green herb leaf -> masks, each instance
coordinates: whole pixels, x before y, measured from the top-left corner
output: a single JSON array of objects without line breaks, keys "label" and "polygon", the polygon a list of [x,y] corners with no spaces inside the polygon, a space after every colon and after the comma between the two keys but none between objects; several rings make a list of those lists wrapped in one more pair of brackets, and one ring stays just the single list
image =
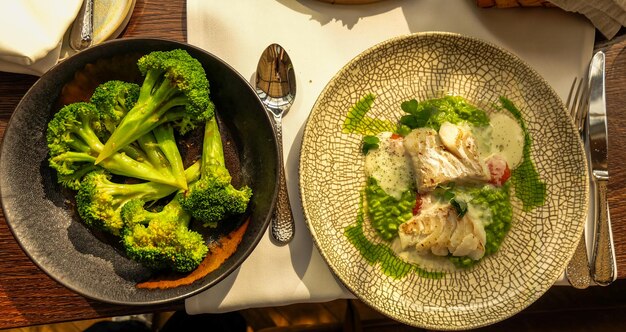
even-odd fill
[{"label": "green herb leaf", "polygon": [[451,202],[455,197],[456,196],[454,192],[450,190],[446,190],[443,195],[444,200],[448,202]]},{"label": "green herb leaf", "polygon": [[410,133],[412,129],[409,127],[401,123],[399,123],[397,128],[395,132],[396,133],[404,137],[408,135]]},{"label": "green herb leaf", "polygon": [[362,151],[365,156],[371,149],[377,149],[379,146],[379,137],[375,136],[368,135],[363,137]]},{"label": "green herb leaf", "polygon": [[418,104],[417,100],[413,99],[401,103],[401,107],[404,112],[411,114],[416,114],[418,110]]},{"label": "green herb leaf", "polygon": [[449,122],[455,124],[462,122],[468,122],[477,126],[485,126],[489,124],[489,117],[484,111],[470,104],[463,98],[459,96],[445,96],[445,97],[418,102],[414,99],[402,103],[401,107],[404,112],[409,113],[400,119],[400,123],[413,129],[417,128],[428,127],[438,130],[440,126],[443,122]]},{"label": "green herb leaf", "polygon": [[455,199],[451,199],[453,200],[450,200],[451,205],[454,207],[457,212],[458,219],[459,218],[463,218],[463,217],[467,212],[467,203],[464,201]]}]

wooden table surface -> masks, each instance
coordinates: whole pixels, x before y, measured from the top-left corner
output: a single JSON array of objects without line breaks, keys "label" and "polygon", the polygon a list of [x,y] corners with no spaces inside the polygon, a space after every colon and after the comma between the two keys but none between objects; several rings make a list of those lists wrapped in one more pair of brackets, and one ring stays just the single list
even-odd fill
[{"label": "wooden table surface", "polygon": [[[132,307],[106,304],[84,298],[65,288],[51,279],[37,268],[23,252],[11,234],[0,210],[0,329],[63,321],[105,317],[163,310],[179,310],[184,308],[184,303],[180,302],[154,307]],[[598,48],[603,49],[607,55],[607,96],[610,140],[609,149],[609,167],[611,178],[609,185],[610,211],[613,223],[613,231],[620,279],[626,279],[626,221],[626,185],[626,138],[626,117],[621,113],[626,104],[626,37],[619,37],[608,43],[598,44]],[[137,0],[133,16],[121,37],[157,37],[186,42],[185,0]],[[37,78],[32,76],[4,73],[0,72],[0,142],[13,111],[22,97]],[[605,292],[610,292],[610,285]]]}]

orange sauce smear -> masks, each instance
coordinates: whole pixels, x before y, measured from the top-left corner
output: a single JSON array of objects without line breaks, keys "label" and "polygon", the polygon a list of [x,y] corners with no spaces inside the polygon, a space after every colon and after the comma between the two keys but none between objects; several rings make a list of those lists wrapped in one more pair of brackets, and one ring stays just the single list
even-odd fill
[{"label": "orange sauce smear", "polygon": [[147,289],[165,289],[188,285],[204,277],[219,267],[235,252],[238,247],[249,224],[249,218],[240,227],[221,238],[216,244],[209,248],[210,252],[196,269],[187,275],[180,277],[162,277],[137,284],[136,288]]}]

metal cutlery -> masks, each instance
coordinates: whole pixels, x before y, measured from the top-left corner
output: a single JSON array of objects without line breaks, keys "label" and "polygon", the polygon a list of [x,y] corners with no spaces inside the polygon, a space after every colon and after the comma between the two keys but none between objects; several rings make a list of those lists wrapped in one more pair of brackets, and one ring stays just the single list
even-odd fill
[{"label": "metal cutlery", "polygon": [[591,272],[593,280],[599,285],[605,286],[614,281],[616,276],[615,269],[616,265],[607,197],[607,185],[609,177],[607,157],[608,153],[608,145],[605,90],[605,55],[602,51],[595,53],[590,66],[590,85],[588,121],[588,135],[591,165],[591,171],[593,183],[595,200],[594,217],[594,237],[591,264]]},{"label": "metal cutlery", "polygon": [[282,117],[287,113],[294,101],[296,92],[295,74],[292,63],[284,48],[277,44],[271,44],[264,51],[261,56],[257,67],[255,84],[257,92],[261,100],[265,105],[268,112],[273,116],[279,151],[279,188],[275,212],[270,226],[272,236],[278,244],[286,244],[293,239],[295,232],[295,227],[288,194],[283,163],[282,134]]},{"label": "metal cutlery", "polygon": [[93,0],[84,0],[78,15],[72,26],[72,29],[70,33],[70,47],[75,50],[78,51],[85,49],[91,46],[93,41]]},{"label": "metal cutlery", "polygon": [[[587,75],[583,79],[574,81],[567,99],[566,105],[570,111],[570,115],[577,128],[583,144],[586,140],[586,133],[587,115],[589,107],[589,81]],[[585,228],[579,241],[573,256],[568,264],[566,271],[566,277],[572,286],[579,289],[585,289],[590,285],[591,281],[590,269],[585,236],[586,230]]]}]

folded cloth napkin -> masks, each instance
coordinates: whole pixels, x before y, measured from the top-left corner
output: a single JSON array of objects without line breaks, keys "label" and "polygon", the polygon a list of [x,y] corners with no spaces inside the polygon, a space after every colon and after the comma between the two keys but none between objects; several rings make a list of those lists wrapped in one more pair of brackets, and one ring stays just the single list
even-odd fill
[{"label": "folded cloth napkin", "polygon": [[186,300],[186,310],[191,314],[230,311],[244,308],[282,305],[297,302],[318,302],[354,296],[336,280],[314,245],[304,219],[298,193],[298,176],[299,150],[303,127],[316,99],[326,84],[341,67],[365,49],[390,38],[419,31],[450,31],[483,39],[492,42],[517,54],[546,79],[562,98],[566,98],[574,77],[584,72],[592,55],[595,34],[593,26],[583,17],[552,8],[497,10],[482,10],[471,1],[445,0],[423,0],[419,1],[391,0],[356,6],[334,5],[312,0],[253,0],[226,1],[187,0],[187,28],[189,43],[205,49],[228,63],[245,77],[253,80],[258,59],[265,47],[274,42],[284,46],[294,64],[298,89],[294,104],[289,113],[283,120],[283,141],[286,165],[286,175],[296,226],[296,236],[290,244],[280,247],[272,244],[268,233],[240,268],[212,288]]},{"label": "folded cloth napkin", "polygon": [[585,15],[604,36],[608,39],[613,38],[618,32],[622,26],[626,26],[626,0],[595,0],[591,1],[585,0],[550,0],[551,3],[565,10],[579,13]]},{"label": "folded cloth napkin", "polygon": [[618,32],[622,26],[626,26],[626,0],[595,0],[591,1],[587,0],[476,0],[476,4],[480,7],[485,8],[493,8],[536,7],[541,6],[550,7],[555,6],[565,10],[582,14],[587,17],[600,32],[608,39],[612,39]]},{"label": "folded cloth napkin", "polygon": [[63,36],[76,17],[83,1],[79,0],[64,0],[60,1],[40,0],[9,0],[0,2],[0,71],[29,74],[39,76],[57,63],[61,50]]}]

